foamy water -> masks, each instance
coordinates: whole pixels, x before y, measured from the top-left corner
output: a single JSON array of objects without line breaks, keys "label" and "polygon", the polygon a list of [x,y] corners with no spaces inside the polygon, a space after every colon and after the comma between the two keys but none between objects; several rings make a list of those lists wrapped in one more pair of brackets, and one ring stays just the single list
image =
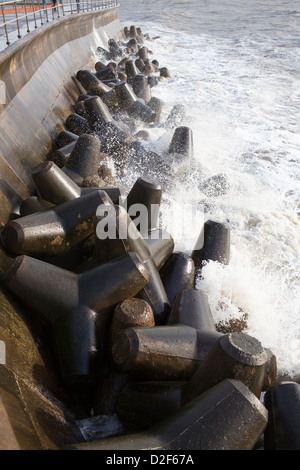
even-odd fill
[{"label": "foamy water", "polygon": [[[300,175],[300,89],[299,85],[300,55],[296,42],[294,18],[291,14],[291,30],[278,29],[278,35],[256,26],[253,34],[239,23],[238,31],[230,33],[229,28],[221,35],[222,28],[214,17],[213,27],[200,23],[199,16],[193,21],[193,15],[187,15],[189,27],[184,29],[184,14],[178,19],[169,12],[159,18],[159,11],[153,9],[161,2],[155,2],[152,12],[146,12],[147,22],[135,12],[129,22],[130,11],[126,10],[123,26],[135,24],[153,36],[160,36],[154,41],[146,43],[161,66],[167,66],[172,77],[152,89],[152,95],[164,100],[162,124],[175,104],[184,104],[187,114],[182,124],[193,129],[194,155],[199,170],[182,178],[180,172],[174,177],[172,185],[165,188],[162,209],[162,225],[172,233],[178,249],[189,253],[205,220],[210,219],[228,223],[231,230],[231,258],[229,266],[210,261],[203,269],[197,287],[207,293],[215,321],[225,323],[233,319],[247,318],[246,332],[256,337],[276,354],[280,373],[293,376],[300,373],[300,227],[299,219],[300,199],[299,183]],[[207,198],[198,188],[198,181],[220,173],[225,174],[231,189],[222,196]],[[166,158],[173,130],[162,127],[148,128],[151,141],[144,145]],[[183,222],[188,207],[198,208],[188,227],[188,237]],[[276,2],[281,5],[294,2]]]}]

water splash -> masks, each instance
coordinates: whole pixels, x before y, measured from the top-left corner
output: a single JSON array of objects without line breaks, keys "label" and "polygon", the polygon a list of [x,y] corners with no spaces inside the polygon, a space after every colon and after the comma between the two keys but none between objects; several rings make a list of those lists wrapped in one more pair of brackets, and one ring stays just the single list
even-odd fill
[{"label": "water splash", "polygon": [[[298,82],[292,65],[299,59],[294,48],[280,50],[274,39],[261,34],[238,39],[214,37],[203,34],[193,35],[164,28],[157,24],[141,24],[142,30],[161,37],[147,46],[153,47],[155,58],[170,70],[172,78],[154,89],[152,94],[164,101],[162,120],[166,119],[174,104],[182,103],[187,111],[184,124],[193,129],[196,170],[182,177],[180,168],[173,176],[173,184],[167,187],[162,206],[162,223],[170,227],[178,249],[190,252],[192,237],[197,237],[204,220],[210,219],[228,223],[231,229],[231,261],[227,267],[211,261],[204,268],[197,286],[207,293],[216,323],[242,322],[246,319],[245,330],[256,337],[277,355],[279,373],[294,375],[300,374],[300,266],[299,177],[300,147],[299,128],[300,116]],[[228,190],[220,196],[210,197],[202,193],[198,183],[221,172],[228,180]],[[149,148],[162,156],[166,155],[173,130],[161,127],[151,129]],[[182,237],[183,206],[188,203],[201,206],[198,224],[188,226],[191,236],[188,241]],[[170,221],[170,207],[177,215],[177,224]],[[283,85],[288,83],[288,92]]]}]

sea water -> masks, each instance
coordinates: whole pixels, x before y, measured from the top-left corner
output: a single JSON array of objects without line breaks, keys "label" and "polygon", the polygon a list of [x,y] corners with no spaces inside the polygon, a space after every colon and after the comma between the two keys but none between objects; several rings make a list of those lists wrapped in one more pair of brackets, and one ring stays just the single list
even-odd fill
[{"label": "sea water", "polygon": [[[205,265],[196,287],[206,292],[216,324],[231,325],[236,319],[244,322],[244,331],[260,340],[264,347],[271,349],[277,358],[279,374],[294,377],[300,373],[300,172],[300,5],[298,0],[251,0],[184,0],[140,2],[136,0],[120,0],[119,17],[123,27],[135,25],[154,39],[145,43],[161,66],[167,67],[171,75],[152,90],[152,95],[163,100],[161,123],[165,122],[174,105],[179,104],[185,106],[185,116],[181,124],[193,129],[195,170],[182,173],[180,166],[172,176],[172,184],[164,186],[161,220],[162,226],[170,231],[176,241],[175,249],[190,253],[205,220],[209,219],[227,223],[231,232],[231,257],[228,266],[212,261]],[[151,139],[144,144],[163,158],[168,159],[168,150],[174,129],[161,125],[147,128]],[[199,181],[218,174],[224,174],[229,185],[223,195],[206,197],[199,188]],[[159,182],[162,176],[158,172],[155,176]]]}]

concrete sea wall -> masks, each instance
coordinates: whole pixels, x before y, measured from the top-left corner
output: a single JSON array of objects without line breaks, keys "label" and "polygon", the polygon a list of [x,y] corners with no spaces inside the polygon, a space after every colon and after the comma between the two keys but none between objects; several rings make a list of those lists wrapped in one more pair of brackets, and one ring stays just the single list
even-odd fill
[{"label": "concrete sea wall", "polygon": [[[96,11],[67,17],[30,34],[0,53],[0,79],[5,85],[5,98],[0,105],[0,225],[5,225],[14,206],[31,194],[31,169],[43,160],[51,147],[52,137],[64,128],[63,124],[79,94],[72,76],[77,70],[90,64],[96,46],[106,46],[109,38],[117,38],[121,31],[117,8],[104,11]],[[0,286],[0,337],[2,354],[0,361],[0,449],[21,449],[25,450],[54,449],[82,438],[72,415],[76,403],[72,403],[72,396],[64,393],[56,377],[56,366],[52,363],[51,340],[38,321],[34,321],[24,308]],[[2,276],[11,259],[11,255],[0,249],[0,267]],[[80,416],[81,410],[76,410],[76,415]]]},{"label": "concrete sea wall", "polygon": [[0,104],[0,187],[1,199],[0,220],[1,224],[6,222],[16,198],[24,199],[29,193],[31,167],[37,165],[49,150],[51,145],[51,139],[60,129],[60,125],[70,112],[70,105],[78,95],[78,91],[70,76],[80,68],[88,66],[91,62],[96,45],[105,46],[109,38],[117,36],[121,29],[117,9],[111,9],[107,11],[88,12],[80,15],[69,16],[53,23],[25,37],[16,44],[9,46],[5,51],[0,53],[0,79],[5,85],[5,103]]}]

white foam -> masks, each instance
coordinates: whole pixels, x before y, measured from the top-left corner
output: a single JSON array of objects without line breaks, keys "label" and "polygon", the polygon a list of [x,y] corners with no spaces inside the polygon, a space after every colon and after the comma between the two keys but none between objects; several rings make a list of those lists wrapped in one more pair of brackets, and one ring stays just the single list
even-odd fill
[{"label": "white foam", "polygon": [[[300,204],[299,181],[300,143],[299,124],[300,120],[299,93],[299,82],[292,70],[300,55],[293,48],[282,51],[275,48],[271,37],[245,37],[239,41],[203,35],[194,36],[152,24],[139,25],[153,36],[159,35],[160,39],[147,44],[154,52],[153,57],[169,69],[172,78],[153,89],[152,94],[164,101],[163,120],[175,104],[184,104],[187,111],[186,123],[193,131],[196,159],[201,166],[203,176],[208,177],[220,173],[226,174],[231,187],[228,193],[212,200],[203,218],[227,222],[231,229],[231,261],[227,267],[211,261],[203,270],[203,278],[197,285],[208,294],[215,322],[226,321],[231,318],[240,318],[247,312],[247,332],[256,337],[276,354],[280,373],[300,374],[300,267],[300,233],[299,210]],[[166,197],[163,208],[164,222],[169,223],[169,205],[178,207],[178,224],[172,225],[177,248],[190,251],[190,243],[181,238],[182,210],[183,204],[203,198],[192,179],[183,181],[179,178]],[[160,127],[152,136],[150,146],[162,154],[168,147],[172,133],[168,129],[163,133]],[[196,238],[200,226],[192,225],[189,230]]]}]

